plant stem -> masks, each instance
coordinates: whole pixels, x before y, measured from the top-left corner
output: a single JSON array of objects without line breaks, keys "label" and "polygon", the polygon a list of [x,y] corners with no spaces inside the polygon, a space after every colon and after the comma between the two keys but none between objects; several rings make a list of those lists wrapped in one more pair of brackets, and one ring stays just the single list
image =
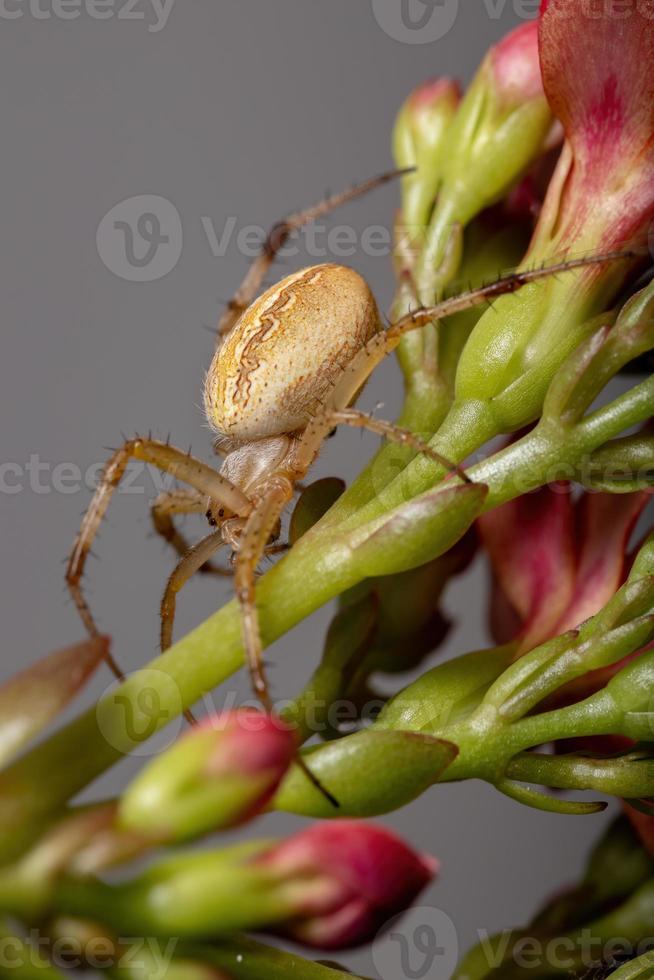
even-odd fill
[{"label": "plant stem", "polygon": [[623,798],[650,797],[654,788],[654,763],[652,759],[631,760],[627,758],[607,759],[591,759],[579,756],[552,756],[539,753],[525,753],[519,755],[510,762],[507,771],[507,776],[511,779],[544,785],[559,789],[595,790]]},{"label": "plant stem", "polygon": [[[0,860],[11,860],[36,836],[46,819],[61,809],[68,800],[128,752],[238,670],[243,662],[239,612],[233,600],[98,703],[6,770],[0,777]],[[563,467],[576,468],[583,456],[651,415],[654,407],[654,376],[634,388],[569,431],[543,423],[523,439],[468,471],[471,478],[489,486],[486,510],[559,477]],[[328,521],[321,522],[294,546],[293,551],[262,577],[258,584],[258,604],[263,640],[268,646],[311,613],[359,581],[352,573],[351,549]],[[397,499],[398,479],[344,524],[360,528],[364,520],[373,522],[358,533],[365,538]],[[453,458],[463,458],[480,439],[480,424],[467,426],[462,415],[455,427],[460,442]],[[409,485],[412,489],[430,487],[439,468],[422,459],[423,467]],[[445,437],[437,437],[439,448],[454,447],[453,421]],[[404,472],[416,471],[414,460]],[[148,689],[147,705],[143,703],[143,690]]]}]

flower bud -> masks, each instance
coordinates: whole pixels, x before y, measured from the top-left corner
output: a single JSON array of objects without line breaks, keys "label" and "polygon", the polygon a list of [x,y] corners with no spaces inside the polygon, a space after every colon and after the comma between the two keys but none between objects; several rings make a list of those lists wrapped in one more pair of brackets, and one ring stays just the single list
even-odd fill
[{"label": "flower bud", "polygon": [[463,354],[457,376],[457,397],[461,401],[492,400],[500,431],[509,431],[532,421],[539,414],[544,393],[559,364],[588,336],[588,323],[611,304],[620,289],[642,262],[640,247],[645,245],[654,214],[654,80],[649,68],[654,47],[654,21],[632,10],[627,18],[620,15],[621,0],[598,4],[598,17],[588,18],[576,0],[550,0],[542,14],[539,35],[544,88],[553,111],[563,125],[566,141],[548,190],[536,231],[522,268],[531,268],[586,254],[604,253],[636,246],[635,257],[591,266],[525,287],[516,298],[503,297],[481,318]]},{"label": "flower bud", "polygon": [[110,642],[107,637],[96,637],[57,651],[37,661],[0,686],[0,764],[4,767],[36,735],[44,729],[68,704],[79,693],[97,668],[109,654]]},{"label": "flower bud", "polygon": [[120,810],[120,821],[124,827],[170,840],[190,837],[214,830],[233,827],[251,819],[263,810],[275,792],[293,759],[296,749],[296,739],[292,730],[279,719],[254,709],[239,709],[205,720],[149,765],[134,781],[125,793]]},{"label": "flower bud", "polygon": [[415,167],[417,171],[404,177],[402,184],[402,216],[405,226],[416,231],[427,224],[436,196],[441,176],[441,166],[446,145],[445,138],[455,114],[460,100],[460,89],[458,83],[448,78],[438,78],[427,81],[414,90],[403,105],[396,120],[393,137],[393,149],[397,166],[401,168]]},{"label": "flower bud", "polygon": [[357,945],[373,938],[381,926],[390,918],[406,909],[437,873],[439,865],[434,859],[415,853],[401,840],[385,828],[356,821],[340,821],[315,825],[276,847],[258,859],[259,863],[286,881],[296,896],[297,915],[278,930],[284,934],[306,945],[326,949],[342,949]]},{"label": "flower bud", "polygon": [[443,186],[440,193],[439,210],[450,211],[451,220],[466,224],[477,213],[502,198],[542,152],[553,120],[542,86],[538,52],[538,24],[531,20],[511,32],[489,51],[465,96],[451,130],[443,172]]},{"label": "flower bud", "polygon": [[388,830],[356,821],[339,821],[314,825],[285,842],[255,841],[221,850],[177,855],[157,862],[133,880],[113,885],[94,878],[65,878],[58,884],[57,905],[63,915],[91,917],[118,931],[135,929],[146,935],[171,934],[181,939],[213,939],[242,931],[266,930],[284,934],[308,945],[333,949],[347,948],[372,938],[388,919],[405,910],[435,875],[439,867],[433,859],[417,854]]},{"label": "flower bud", "polygon": [[446,261],[455,265],[461,258],[461,244],[453,233],[453,229],[466,227],[475,216],[504,197],[543,153],[553,120],[541,83],[536,22],[529,22],[514,30],[489,51],[465,96],[448,133],[446,152],[443,158],[438,196],[423,249],[414,274],[419,300],[426,305],[432,303],[441,286],[438,272]]}]

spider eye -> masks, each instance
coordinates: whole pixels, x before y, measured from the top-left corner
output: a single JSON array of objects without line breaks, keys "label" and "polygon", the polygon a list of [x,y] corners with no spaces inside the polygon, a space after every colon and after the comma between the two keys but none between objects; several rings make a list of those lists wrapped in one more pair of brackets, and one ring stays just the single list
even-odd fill
[{"label": "spider eye", "polygon": [[225,512],[224,508],[220,508],[220,509],[218,512],[218,516],[221,518],[225,516]]}]

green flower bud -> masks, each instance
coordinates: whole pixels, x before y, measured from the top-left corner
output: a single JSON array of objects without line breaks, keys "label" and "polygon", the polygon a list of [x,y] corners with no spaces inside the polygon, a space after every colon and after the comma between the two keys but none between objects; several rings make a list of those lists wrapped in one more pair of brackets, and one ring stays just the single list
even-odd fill
[{"label": "green flower bud", "polygon": [[460,100],[460,89],[456,82],[447,78],[438,78],[424,83],[412,92],[402,107],[396,121],[393,136],[394,157],[399,168],[416,167],[415,172],[404,177],[402,183],[402,217],[404,225],[411,231],[417,232],[428,223],[437,193],[446,149],[446,137]]}]

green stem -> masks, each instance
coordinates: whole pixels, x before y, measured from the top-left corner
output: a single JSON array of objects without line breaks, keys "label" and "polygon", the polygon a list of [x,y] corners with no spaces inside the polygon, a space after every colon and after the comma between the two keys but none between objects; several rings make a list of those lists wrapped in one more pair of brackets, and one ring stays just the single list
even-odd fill
[{"label": "green stem", "polygon": [[591,759],[580,756],[554,756],[537,753],[525,753],[517,756],[509,763],[507,770],[508,778],[530,783],[536,783],[558,789],[593,790],[623,798],[633,798],[650,797],[654,791],[654,760],[621,758],[613,759]]},{"label": "green stem", "polygon": [[232,939],[212,946],[181,946],[177,952],[179,956],[214,965],[226,971],[232,980],[349,980],[358,980],[351,974],[346,974],[337,969],[303,959],[288,952],[257,943],[245,936],[237,936]]},{"label": "green stem", "polygon": [[447,739],[458,746],[460,754],[443,775],[443,780],[475,778],[482,778],[494,783],[503,778],[509,761],[518,754],[533,747],[564,739],[613,733],[612,721],[622,715],[608,692],[604,691],[596,694],[585,702],[527,717],[509,725],[498,723],[496,710],[485,713],[484,706],[470,719],[460,725],[444,729],[437,737]]},{"label": "green stem", "polygon": [[[10,860],[36,836],[45,821],[71,798],[129,751],[239,669],[243,662],[239,612],[233,600],[97,704],[6,770],[0,777],[0,860]],[[638,385],[606,407],[595,412],[573,430],[564,431],[544,423],[519,442],[469,470],[472,479],[489,485],[488,510],[556,478],[562,466],[576,466],[583,455],[653,414],[654,377]],[[332,527],[321,522],[295,546],[290,554],[262,577],[257,588],[263,641],[268,645],[335,596],[358,582],[352,571],[351,549],[335,536]],[[365,520],[380,519],[396,500],[397,478],[384,492],[355,515],[357,528]],[[466,457],[471,445],[480,443],[481,416],[466,429],[464,413],[455,427],[460,444],[454,458]],[[433,463],[410,487],[419,489],[432,484],[434,477]],[[455,437],[451,421],[447,436],[448,445]],[[415,471],[416,460],[404,472]]]}]

